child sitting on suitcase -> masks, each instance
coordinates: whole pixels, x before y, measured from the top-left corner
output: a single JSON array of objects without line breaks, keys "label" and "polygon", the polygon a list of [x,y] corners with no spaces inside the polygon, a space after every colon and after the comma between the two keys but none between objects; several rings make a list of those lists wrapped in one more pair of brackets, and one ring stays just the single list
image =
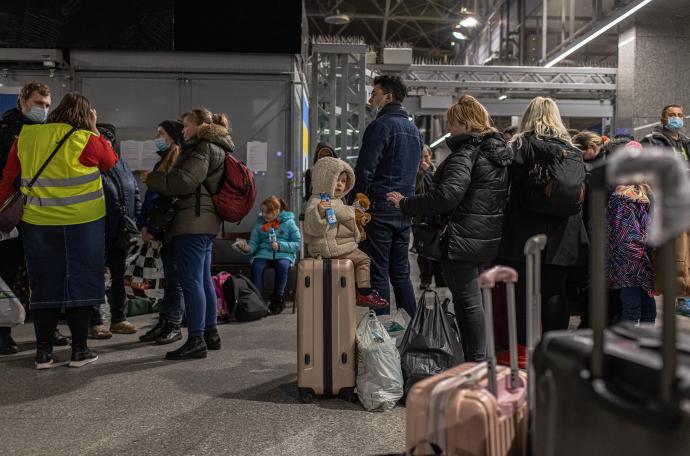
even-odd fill
[{"label": "child sitting on suitcase", "polygon": [[284,293],[288,280],[289,269],[294,263],[301,244],[301,236],[299,228],[294,220],[294,214],[287,210],[287,205],[282,199],[276,196],[270,196],[261,203],[262,215],[258,217],[257,224],[252,231],[249,243],[241,242],[238,246],[251,257],[251,269],[252,281],[258,289],[262,289],[264,272],[271,265],[275,270],[274,293],[271,298],[269,309],[272,315],[282,313],[284,306]]},{"label": "child sitting on suitcase", "polygon": [[353,169],[345,162],[336,158],[324,157],[316,162],[312,169],[312,194],[305,209],[304,236],[311,256],[335,259],[349,259],[354,263],[357,288],[357,305],[378,309],[387,307],[389,303],[370,287],[370,258],[357,247],[362,236],[356,222],[356,208],[345,204],[342,199],[353,188],[355,179]]},{"label": "child sitting on suitcase", "polygon": [[650,222],[650,189],[649,185],[619,185],[610,197],[607,210],[609,247],[608,273],[610,288],[620,290],[620,300],[622,304],[622,320],[650,324],[654,324],[656,317],[656,304],[652,295],[653,285],[653,266],[651,256],[651,249],[646,246],[647,233]]}]

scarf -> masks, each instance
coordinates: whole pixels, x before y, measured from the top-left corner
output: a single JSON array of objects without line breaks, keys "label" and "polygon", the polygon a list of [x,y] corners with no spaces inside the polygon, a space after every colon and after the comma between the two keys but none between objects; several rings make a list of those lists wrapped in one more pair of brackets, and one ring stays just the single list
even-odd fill
[{"label": "scarf", "polygon": [[271,227],[275,230],[276,230],[280,227],[280,223],[276,218],[276,220],[269,222],[265,223],[262,227],[261,230],[264,232],[268,232]]}]

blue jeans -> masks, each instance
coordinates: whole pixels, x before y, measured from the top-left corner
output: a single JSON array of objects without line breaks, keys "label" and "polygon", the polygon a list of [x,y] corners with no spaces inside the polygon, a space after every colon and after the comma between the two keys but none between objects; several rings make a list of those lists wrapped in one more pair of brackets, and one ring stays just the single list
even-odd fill
[{"label": "blue jeans", "polygon": [[178,279],[175,261],[175,246],[174,242],[164,242],[162,248],[161,254],[163,265],[165,279],[164,292],[164,296],[159,305],[159,317],[163,320],[176,324],[181,324],[185,308],[184,303],[183,291]]},{"label": "blue jeans", "polygon": [[200,336],[207,330],[215,328],[217,324],[216,296],[211,277],[211,256],[213,236],[198,234],[187,234],[174,237],[174,253],[177,276],[183,291],[189,336]]},{"label": "blue jeans", "polygon": [[625,287],[620,289],[620,298],[622,305],[622,320],[645,323],[654,323],[656,319],[656,301],[646,291],[638,287]]},{"label": "blue jeans", "polygon": [[275,270],[274,291],[274,297],[282,297],[284,293],[288,280],[288,275],[291,264],[290,260],[284,259],[269,260],[265,259],[257,258],[252,261],[251,268],[252,281],[259,290],[263,290],[263,278],[265,270],[271,265]]},{"label": "blue jeans", "polygon": [[[411,226],[409,219],[402,214],[398,209],[386,209],[372,212],[372,220],[365,226],[367,239],[360,244],[360,249],[371,258],[371,286],[384,298],[390,302],[390,295],[389,280],[393,288],[397,307],[405,309],[410,316],[414,316],[416,309],[416,304],[414,292],[410,277],[409,253]],[[391,313],[389,308],[376,311],[379,315]]]}]

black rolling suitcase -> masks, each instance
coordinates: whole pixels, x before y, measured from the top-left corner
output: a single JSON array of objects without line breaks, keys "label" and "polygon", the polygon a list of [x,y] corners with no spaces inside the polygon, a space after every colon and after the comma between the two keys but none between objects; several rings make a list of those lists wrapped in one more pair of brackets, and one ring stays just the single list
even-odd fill
[{"label": "black rolling suitcase", "polygon": [[623,150],[607,164],[608,170],[601,168],[594,170],[592,177],[592,264],[590,306],[593,329],[573,332],[558,331],[545,334],[534,355],[536,386],[536,418],[532,423],[534,435],[533,452],[537,456],[632,455],[690,456],[690,339],[687,334],[677,334],[675,317],[675,274],[664,274],[663,329],[638,327],[624,323],[605,329],[607,306],[606,242],[606,177],[610,184],[648,182],[654,189],[653,227],[649,239],[650,244],[658,246],[665,271],[674,271],[674,236],[690,227],[683,220],[690,210],[689,185],[681,162],[661,151],[650,151],[645,149],[640,156]]}]

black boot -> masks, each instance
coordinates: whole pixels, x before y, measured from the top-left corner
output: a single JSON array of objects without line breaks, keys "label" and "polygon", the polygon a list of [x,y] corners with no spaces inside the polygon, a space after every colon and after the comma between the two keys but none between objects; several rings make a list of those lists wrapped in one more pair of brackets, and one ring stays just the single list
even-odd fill
[{"label": "black boot", "polygon": [[155,345],[165,345],[182,339],[182,333],[179,324],[172,323],[170,322],[166,322],[159,335],[155,340]]},{"label": "black boot", "polygon": [[207,347],[202,336],[189,336],[185,344],[175,351],[167,352],[164,359],[171,360],[182,360],[203,358],[207,358]]},{"label": "black boot", "polygon": [[9,327],[1,332],[0,333],[0,355],[9,355],[13,354],[18,353],[18,346],[14,340],[11,336]]},{"label": "black boot", "polygon": [[48,345],[42,344],[37,344],[37,351],[35,361],[36,368],[40,370],[45,369],[52,367],[53,361],[53,347]]},{"label": "black boot", "polygon": [[53,336],[53,342],[54,346],[66,346],[71,344],[71,338],[63,335],[60,331],[59,329],[56,329]]},{"label": "black boot", "polygon": [[208,350],[221,350],[221,340],[217,328],[213,328],[204,332],[204,340],[206,344]]},{"label": "black boot", "polygon": [[272,296],[271,299],[271,303],[269,306],[269,310],[272,315],[276,315],[281,313],[284,309],[284,297],[282,296]]},{"label": "black boot", "polygon": [[159,338],[162,333],[166,323],[166,320],[161,318],[156,325],[138,339],[142,342],[152,342]]}]

